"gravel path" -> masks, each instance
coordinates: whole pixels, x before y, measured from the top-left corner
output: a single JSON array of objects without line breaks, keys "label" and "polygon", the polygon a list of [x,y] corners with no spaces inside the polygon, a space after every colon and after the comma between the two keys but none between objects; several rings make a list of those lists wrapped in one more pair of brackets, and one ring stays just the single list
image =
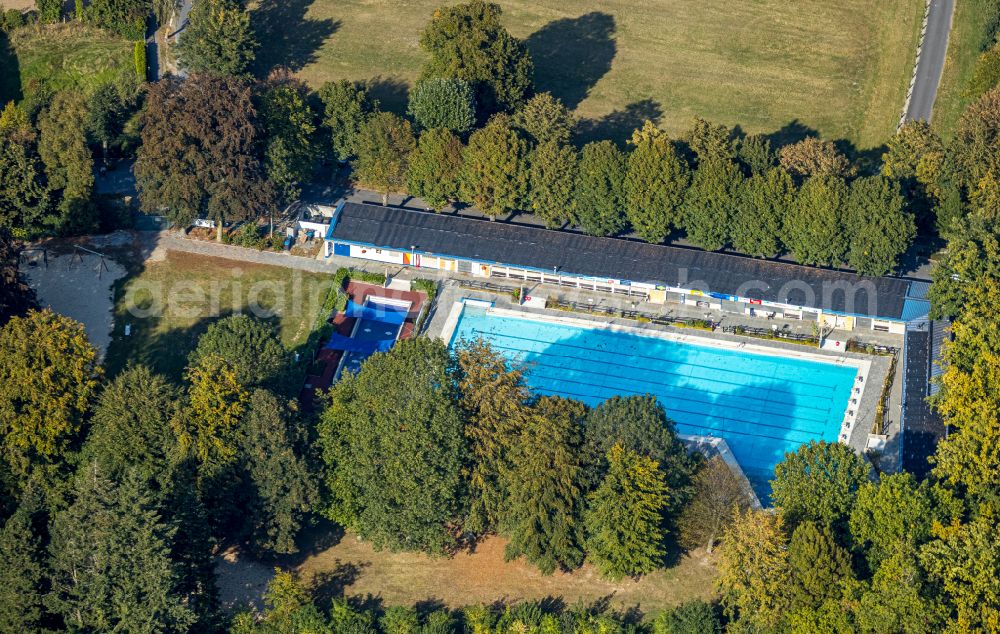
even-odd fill
[{"label": "gravel path", "polygon": [[338,269],[338,263],[333,262],[334,258],[330,258],[330,263],[312,258],[291,255],[283,252],[264,251],[182,237],[174,231],[166,231],[155,234],[155,250],[175,251],[222,258],[257,264],[286,267],[310,272],[333,273]]}]

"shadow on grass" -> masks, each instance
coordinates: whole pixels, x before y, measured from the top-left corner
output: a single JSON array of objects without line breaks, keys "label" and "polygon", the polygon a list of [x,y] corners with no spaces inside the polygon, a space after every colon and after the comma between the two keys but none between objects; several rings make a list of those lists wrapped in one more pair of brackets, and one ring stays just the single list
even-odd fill
[{"label": "shadow on grass", "polygon": [[316,60],[316,53],[326,40],[340,28],[341,22],[328,19],[312,19],[306,15],[313,0],[262,0],[251,16],[251,22],[255,24],[257,39],[261,44],[255,64],[257,75],[263,78],[274,68],[285,67],[295,72]]},{"label": "shadow on grass", "polygon": [[20,102],[23,97],[20,81],[20,71],[18,58],[10,43],[9,37],[4,31],[0,30],[0,69],[4,69],[0,74],[0,108],[9,101]]},{"label": "shadow on grass", "polygon": [[381,110],[391,112],[405,117],[408,104],[408,95],[409,85],[399,77],[388,77],[380,75],[365,81],[364,85],[371,99],[377,101]]},{"label": "shadow on grass", "polygon": [[591,12],[575,18],[563,18],[549,23],[528,37],[525,43],[535,65],[535,87],[538,92],[550,92],[573,111],[589,94],[598,81],[609,71],[616,52],[616,43],[613,37],[617,28],[613,15],[601,12]]},{"label": "shadow on grass", "polygon": [[582,121],[578,124],[576,134],[576,141],[581,144],[593,141],[609,139],[624,148],[635,129],[640,128],[647,119],[657,125],[664,114],[661,105],[657,102],[647,98],[627,105],[624,110],[617,110],[597,119],[590,119]]}]

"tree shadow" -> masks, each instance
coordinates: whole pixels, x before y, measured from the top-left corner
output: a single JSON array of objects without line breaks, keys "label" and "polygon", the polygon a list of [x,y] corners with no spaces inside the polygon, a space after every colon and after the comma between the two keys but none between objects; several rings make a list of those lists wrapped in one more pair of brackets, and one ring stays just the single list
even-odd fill
[{"label": "tree shadow", "polygon": [[536,90],[540,92],[548,91],[558,98],[571,110],[575,109],[586,97],[599,80],[609,71],[616,52],[616,43],[613,37],[617,28],[613,15],[601,12],[591,12],[575,18],[563,18],[549,23],[528,37],[525,43],[535,65],[534,79]]},{"label": "tree shadow", "polygon": [[9,101],[20,102],[23,98],[22,88],[21,90],[19,63],[17,56],[10,43],[9,37],[4,31],[0,30],[0,68],[4,69],[0,76],[0,108]]},{"label": "tree shadow", "polygon": [[652,99],[647,98],[639,101],[629,104],[622,110],[616,110],[598,119],[591,119],[583,120],[578,124],[575,137],[578,145],[592,141],[609,139],[624,148],[633,131],[641,127],[647,119],[655,124],[661,120],[663,113],[661,105]]},{"label": "tree shadow", "polygon": [[315,598],[320,605],[328,605],[335,599],[344,597],[345,590],[357,581],[363,569],[369,565],[368,563],[343,562],[338,558],[332,570],[317,573],[312,580],[312,591]]},{"label": "tree shadow", "polygon": [[251,21],[255,26],[257,40],[261,43],[254,66],[258,77],[265,78],[272,69],[279,67],[286,67],[295,72],[317,59],[316,53],[326,40],[341,27],[340,20],[308,18],[306,14],[313,0],[262,0],[251,15]]},{"label": "tree shadow", "polygon": [[407,111],[409,84],[400,77],[380,75],[365,81],[364,86],[371,100],[377,101],[380,110],[391,112],[401,116],[405,115]]},{"label": "tree shadow", "polygon": [[797,119],[794,119],[781,128],[773,132],[763,135],[770,143],[773,150],[777,152],[782,146],[793,144],[803,140],[809,137],[819,137],[818,131],[804,124]]}]

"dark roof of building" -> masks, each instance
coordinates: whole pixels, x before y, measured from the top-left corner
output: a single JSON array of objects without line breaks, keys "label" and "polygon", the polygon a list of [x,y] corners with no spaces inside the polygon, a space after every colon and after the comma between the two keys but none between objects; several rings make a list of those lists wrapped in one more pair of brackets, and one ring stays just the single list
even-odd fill
[{"label": "dark roof of building", "polygon": [[598,237],[503,222],[375,205],[344,202],[327,237],[398,250],[406,250],[543,270],[558,269],[561,273],[661,284],[844,313],[900,320],[910,281],[894,278],[860,276],[850,273],[686,248],[650,244],[626,239]]},{"label": "dark roof of building", "polygon": [[926,322],[908,327],[905,334],[904,384],[902,446],[902,467],[922,479],[930,469],[928,458],[934,453],[938,443],[944,436],[945,430],[943,420],[930,406],[927,399],[931,385],[930,381],[940,347],[936,342],[947,336],[947,324],[943,322]]}]

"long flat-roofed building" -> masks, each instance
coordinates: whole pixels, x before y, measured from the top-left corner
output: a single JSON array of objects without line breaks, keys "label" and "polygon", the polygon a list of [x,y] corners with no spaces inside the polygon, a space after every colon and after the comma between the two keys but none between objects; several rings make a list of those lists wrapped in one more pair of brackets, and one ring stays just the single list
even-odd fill
[{"label": "long flat-roofed building", "polygon": [[479,277],[501,278],[607,292],[657,303],[676,303],[736,314],[768,314],[779,318],[821,322],[826,327],[848,330],[872,330],[903,335],[906,323],[926,317],[930,306],[926,298],[926,284],[899,278],[860,276],[846,271],[832,270],[673,246],[655,245],[626,239],[598,237],[531,226],[364,203],[344,202],[337,206],[325,237],[324,257],[336,255],[414,267],[459,272]]}]

